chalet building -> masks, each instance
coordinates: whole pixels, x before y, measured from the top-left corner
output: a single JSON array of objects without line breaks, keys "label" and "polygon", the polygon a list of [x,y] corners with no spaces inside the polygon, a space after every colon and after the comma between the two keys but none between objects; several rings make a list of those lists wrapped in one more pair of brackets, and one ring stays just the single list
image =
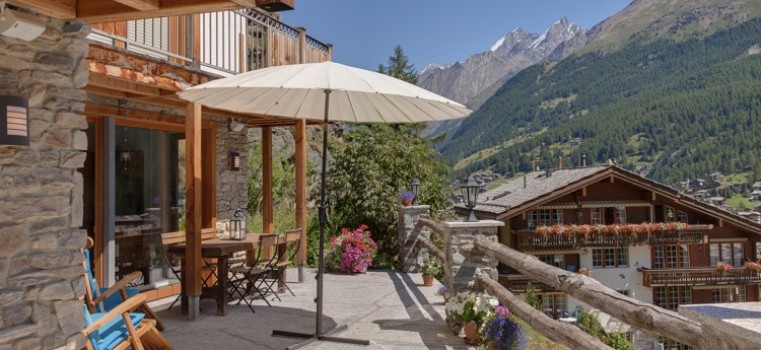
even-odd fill
[{"label": "chalet building", "polygon": [[[548,264],[574,272],[586,272],[605,285],[631,297],[675,311],[679,304],[759,301],[760,272],[744,268],[744,261],[757,261],[761,238],[761,224],[684,195],[673,189],[614,166],[593,166],[530,173],[482,194],[475,209],[479,219],[496,219],[507,223],[499,232],[501,243],[535,256]],[[532,285],[540,294],[545,313],[557,319],[569,319],[578,310],[594,311],[607,331],[628,331],[628,327],[581,302],[534,281]],[[500,270],[500,281],[514,292],[524,293],[529,279],[509,269]],[[679,349],[680,345],[665,339],[653,339],[637,332],[631,332],[637,348],[649,349],[660,342],[668,349]]]},{"label": "chalet building", "polygon": [[[0,103],[3,116],[0,140],[0,280],[0,349],[78,349],[84,347],[82,304],[84,292],[81,250],[88,235],[95,240],[93,255],[95,278],[103,285],[111,285],[131,271],[142,271],[143,279],[136,284],[152,299],[180,291],[162,258],[160,232],[187,231],[189,257],[199,256],[201,230],[213,230],[223,235],[234,210],[247,207],[248,128],[261,128],[264,169],[264,226],[253,231],[272,232],[271,159],[273,126],[294,126],[296,142],[297,214],[293,227],[306,228],[306,122],[278,120],[214,110],[180,100],[175,93],[207,81],[258,68],[287,64],[319,62],[331,60],[332,47],[308,35],[304,29],[287,26],[266,10],[292,9],[293,0],[156,0],[152,1],[88,0],[14,0],[3,4],[25,18],[29,31],[7,30],[0,34]],[[6,127],[6,109],[21,113],[27,135],[11,134]],[[200,274],[189,273],[187,295],[196,298],[200,295]],[[186,266],[188,271],[201,269],[199,260]]]}]

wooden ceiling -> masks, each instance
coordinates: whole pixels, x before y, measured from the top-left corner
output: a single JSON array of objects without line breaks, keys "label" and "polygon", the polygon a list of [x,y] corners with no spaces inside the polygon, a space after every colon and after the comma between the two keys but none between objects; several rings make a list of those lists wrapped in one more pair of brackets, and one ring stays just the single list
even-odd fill
[{"label": "wooden ceiling", "polygon": [[94,23],[145,18],[207,12],[238,9],[246,7],[256,7],[257,0],[10,0],[11,3],[33,10],[41,14],[60,19],[67,20],[77,19],[87,22]]}]

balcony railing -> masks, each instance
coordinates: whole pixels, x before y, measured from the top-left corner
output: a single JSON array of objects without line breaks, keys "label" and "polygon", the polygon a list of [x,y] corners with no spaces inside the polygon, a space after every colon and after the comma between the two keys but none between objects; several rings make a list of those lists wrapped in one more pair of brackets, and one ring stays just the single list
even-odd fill
[{"label": "balcony railing", "polygon": [[513,293],[516,294],[526,293],[526,289],[529,283],[530,283],[537,293],[558,292],[555,289],[545,284],[523,275],[519,274],[507,274],[509,275],[500,274],[498,277],[498,282],[503,286]]},{"label": "balcony railing", "polygon": [[683,230],[660,231],[641,233],[637,232],[615,233],[556,233],[540,234],[532,230],[523,230],[517,231],[518,245],[519,249],[525,251],[559,250],[576,249],[584,247],[613,247],[643,245],[686,244],[704,243],[707,236],[708,230],[712,229],[713,225],[693,225]]},{"label": "balcony railing", "polygon": [[714,268],[697,268],[675,269],[655,269],[637,268],[642,273],[643,281],[643,285],[647,287],[667,286],[681,286],[736,284],[761,283],[761,275],[758,270],[750,270],[746,268],[736,268],[726,271],[719,271]]},{"label": "balcony railing", "polygon": [[93,30],[89,37],[91,41],[124,49],[224,76],[266,67],[290,64],[322,62],[331,59],[331,46],[305,34],[303,30],[286,25],[258,9],[257,8],[232,11],[223,11],[197,14],[105,23],[93,25]]}]

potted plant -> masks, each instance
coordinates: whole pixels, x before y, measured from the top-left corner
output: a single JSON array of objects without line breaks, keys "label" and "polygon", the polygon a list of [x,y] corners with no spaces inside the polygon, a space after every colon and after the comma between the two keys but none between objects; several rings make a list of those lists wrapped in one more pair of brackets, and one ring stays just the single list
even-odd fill
[{"label": "potted plant", "polygon": [[483,325],[483,322],[491,317],[498,302],[494,297],[484,293],[480,294],[475,294],[467,292],[461,292],[449,299],[446,305],[446,312],[454,318],[463,324],[463,330],[465,334],[464,343],[471,345],[479,344],[480,340],[479,328]]},{"label": "potted plant", "polygon": [[719,261],[719,262],[716,263],[716,269],[718,272],[723,273],[732,270],[732,266],[731,264]]},{"label": "potted plant", "polygon": [[421,271],[423,279],[423,286],[432,286],[434,277],[435,276],[441,273],[441,267],[436,261],[430,260],[421,267]]},{"label": "potted plant", "polygon": [[500,305],[495,307],[493,315],[486,322],[482,330],[482,334],[488,342],[488,346],[487,350],[510,350],[519,349],[524,350],[527,348],[528,340],[527,334],[521,325],[510,319],[510,314],[508,308]]},{"label": "potted plant", "polygon": [[410,206],[415,197],[415,194],[411,191],[403,191],[399,196],[400,199],[403,206]]}]

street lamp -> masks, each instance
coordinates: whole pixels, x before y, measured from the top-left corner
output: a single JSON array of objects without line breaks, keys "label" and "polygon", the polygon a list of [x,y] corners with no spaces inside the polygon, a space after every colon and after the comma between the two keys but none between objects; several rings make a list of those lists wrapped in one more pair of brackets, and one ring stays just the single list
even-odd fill
[{"label": "street lamp", "polygon": [[418,205],[418,201],[417,200],[419,195],[420,187],[421,184],[417,178],[413,178],[412,182],[411,183],[411,191],[413,192],[414,196],[412,204],[414,206]]},{"label": "street lamp", "polygon": [[475,215],[474,209],[476,205],[479,185],[471,175],[466,184],[461,184],[460,188],[464,199],[466,207],[469,209],[469,213],[468,218],[464,221],[468,222],[472,222],[479,221]]}]

